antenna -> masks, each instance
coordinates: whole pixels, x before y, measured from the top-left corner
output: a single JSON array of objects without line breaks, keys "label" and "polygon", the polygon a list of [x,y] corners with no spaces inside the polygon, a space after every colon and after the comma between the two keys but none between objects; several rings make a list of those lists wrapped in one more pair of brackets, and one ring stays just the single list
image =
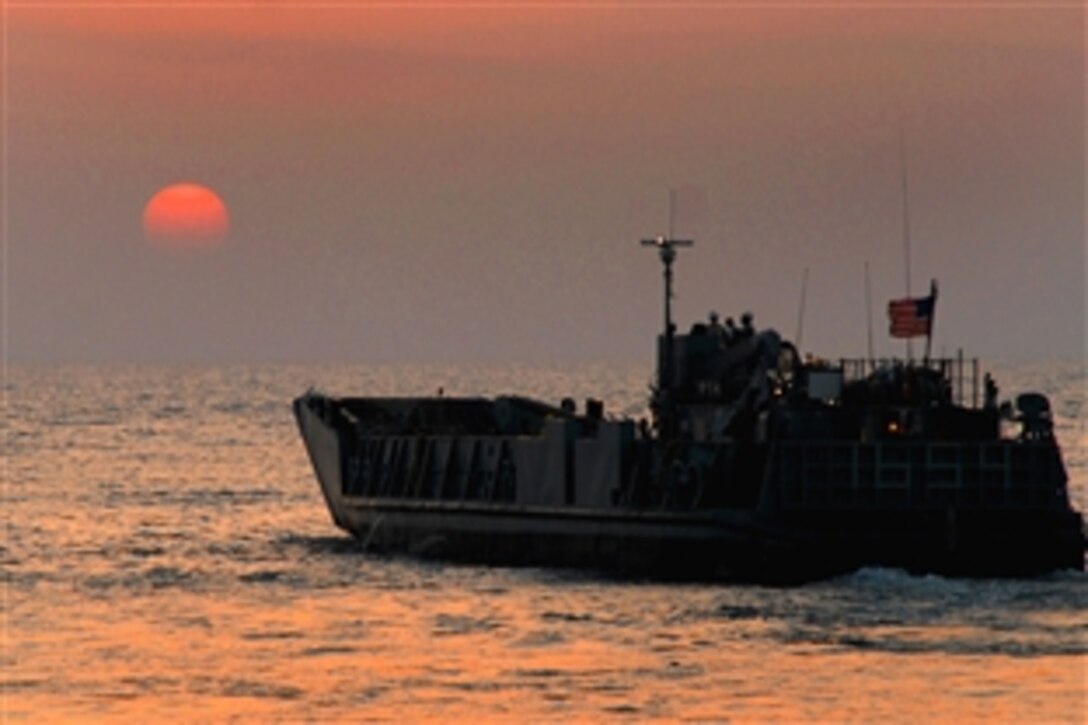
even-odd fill
[{"label": "antenna", "polygon": [[[910,237],[908,177],[905,150],[905,133],[901,123],[900,131],[901,196],[903,237],[905,264],[906,299],[911,297],[911,260]],[[912,347],[910,338],[908,336],[906,343],[908,362],[912,357]]]},{"label": "antenna", "polygon": [[669,213],[668,234],[668,238],[673,238],[675,234],[674,228],[675,224],[675,210],[676,192],[675,188],[669,188]]},{"label": "antenna", "polygon": [[809,268],[805,267],[803,271],[800,300],[799,304],[796,341],[796,346],[800,352],[803,336],[803,328],[804,316],[806,305],[807,288]]},{"label": "antenna", "polygon": [[870,281],[869,264],[867,259],[864,264],[865,302],[867,317],[867,338],[868,358],[872,366],[874,359],[873,340],[872,319],[871,288]]}]

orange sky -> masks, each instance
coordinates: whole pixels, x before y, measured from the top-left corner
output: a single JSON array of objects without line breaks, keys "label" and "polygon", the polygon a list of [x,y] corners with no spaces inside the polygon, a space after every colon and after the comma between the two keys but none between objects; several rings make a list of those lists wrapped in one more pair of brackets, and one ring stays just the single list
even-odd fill
[{"label": "orange sky", "polygon": [[[487,360],[589,358],[648,361],[659,316],[658,268],[636,241],[664,229],[669,186],[701,191],[681,196],[677,232],[698,238],[678,266],[680,320],[752,308],[758,321],[794,335],[801,270],[811,268],[804,346],[829,355],[863,353],[862,264],[872,265],[879,349],[890,353],[879,302],[903,292],[898,146],[900,124],[907,134],[916,293],[935,275],[943,282],[936,344],[996,356],[1080,355],[1084,349],[1084,11],[1073,4],[1017,7],[868,3],[830,7],[674,6],[369,7],[288,5],[51,7],[26,1],[7,5],[7,106],[11,353],[17,359],[142,359]],[[155,254],[140,234],[140,211],[155,190],[182,179],[215,187],[231,209],[232,236],[216,253],[184,260]]]}]

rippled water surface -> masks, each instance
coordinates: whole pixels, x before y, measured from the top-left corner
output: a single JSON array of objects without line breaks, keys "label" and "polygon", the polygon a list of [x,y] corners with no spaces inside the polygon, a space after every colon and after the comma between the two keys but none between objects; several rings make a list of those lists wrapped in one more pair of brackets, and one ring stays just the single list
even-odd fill
[{"label": "rippled water surface", "polygon": [[[623,582],[567,572],[460,567],[367,555],[331,524],[291,419],[288,401],[311,385],[339,393],[521,393],[547,398],[599,396],[613,413],[641,414],[650,370],[601,366],[567,368],[329,367],[270,366],[213,368],[12,368],[6,382],[3,507],[5,526],[0,552],[3,630],[0,691],[4,720],[134,721],[423,719],[593,720],[624,716],[636,719],[939,719],[1084,721],[1088,670],[1088,615],[1084,574],[1068,573],[1028,581],[954,580],[877,569],[797,588]],[[1083,363],[1011,365],[994,368],[1005,392],[1030,388],[1050,395],[1078,507],[1088,499],[1088,441]]]}]

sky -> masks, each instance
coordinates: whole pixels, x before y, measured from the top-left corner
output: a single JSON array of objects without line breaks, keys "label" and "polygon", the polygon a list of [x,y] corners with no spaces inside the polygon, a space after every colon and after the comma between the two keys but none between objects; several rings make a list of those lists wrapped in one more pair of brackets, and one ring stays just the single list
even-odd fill
[{"label": "sky", "polygon": [[[887,334],[886,302],[906,294],[902,178],[906,169],[912,292],[919,296],[940,281],[933,351],[1009,359],[1085,358],[1085,9],[1081,3],[650,3],[74,2],[7,0],[3,7],[4,355],[14,363],[178,362],[651,362],[662,313],[660,263],[638,240],[669,231],[669,190],[674,189],[673,234],[696,240],[676,262],[675,316],[682,330],[714,309],[724,316],[745,312],[824,357],[865,355],[868,337],[864,268],[870,268],[872,332],[877,355],[904,352]],[[162,187],[184,180],[217,190],[230,212],[231,232],[219,246],[180,251],[149,243],[140,224],[144,206]],[[798,314],[807,267],[803,325]]]}]

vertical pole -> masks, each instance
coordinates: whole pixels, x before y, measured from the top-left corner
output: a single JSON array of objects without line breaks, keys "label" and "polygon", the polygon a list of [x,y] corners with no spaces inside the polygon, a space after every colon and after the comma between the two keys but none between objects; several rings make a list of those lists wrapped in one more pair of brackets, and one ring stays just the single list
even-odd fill
[{"label": "vertical pole", "polygon": [[803,273],[800,301],[799,304],[797,328],[796,343],[799,353],[801,349],[803,336],[803,326],[806,301],[807,285],[809,269],[805,266]]},{"label": "vertical pole", "polygon": [[871,287],[870,283],[869,264],[867,259],[864,264],[865,298],[865,302],[867,317],[867,348],[869,363],[870,372],[874,364],[873,335],[872,322]]},{"label": "vertical pole", "polygon": [[675,206],[676,190],[673,188],[669,188],[669,214],[668,237],[670,240],[675,238],[674,223],[675,225]]},{"label": "vertical pole", "polygon": [[676,258],[678,246],[692,246],[693,240],[680,240],[662,236],[651,239],[642,239],[642,246],[656,247],[663,265],[664,295],[664,336],[659,350],[658,373],[658,383],[652,405],[661,436],[666,439],[671,438],[673,426],[673,414],[672,416],[674,377],[673,351],[675,334],[675,327],[671,319],[671,308],[673,272],[672,266]]},{"label": "vertical pole", "polygon": [[977,357],[973,359],[972,382],[973,391],[972,400],[972,407],[977,409],[979,406],[979,390],[978,383],[979,361]]},{"label": "vertical pole", "polygon": [[932,278],[930,292],[930,301],[929,320],[927,330],[927,335],[925,353],[925,362],[928,364],[931,348],[932,337],[935,324],[935,317],[937,298],[937,287],[936,280]]},{"label": "vertical pole", "polygon": [[[905,150],[905,134],[901,124],[900,131],[901,194],[903,242],[904,246],[906,295],[907,299],[911,297],[911,261],[910,238],[909,209],[908,179]],[[912,356],[912,347],[911,340],[908,336],[906,340],[907,357],[909,362]]]},{"label": "vertical pole", "polygon": [[672,264],[675,253],[669,247],[662,247],[661,256],[664,266],[665,299],[664,303],[665,325],[665,359],[662,368],[662,374],[661,389],[670,390],[672,383],[673,345],[674,336],[671,318],[672,279]]},{"label": "vertical pole", "polygon": [[671,289],[672,283],[671,262],[664,253],[662,253],[664,286],[664,324],[666,335],[671,328]]},{"label": "vertical pole", "polygon": [[675,257],[675,252],[667,239],[660,251],[660,257],[664,266],[665,300],[665,333],[663,359],[661,366],[661,379],[659,383],[659,392],[663,406],[658,418],[660,427],[659,433],[666,439],[671,439],[674,433],[673,400],[674,333],[673,324],[671,320],[672,276],[672,263]]}]

